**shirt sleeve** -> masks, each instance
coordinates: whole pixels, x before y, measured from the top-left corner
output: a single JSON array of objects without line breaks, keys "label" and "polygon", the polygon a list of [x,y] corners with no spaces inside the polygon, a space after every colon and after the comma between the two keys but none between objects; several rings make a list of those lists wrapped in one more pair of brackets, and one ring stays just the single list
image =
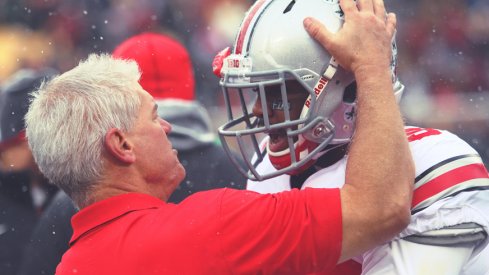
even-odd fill
[{"label": "shirt sleeve", "polygon": [[221,197],[219,216],[220,240],[223,256],[228,261],[233,273],[239,274],[262,273],[287,273],[292,272],[307,273],[333,269],[339,258],[341,250],[342,228],[341,206],[339,189],[319,189],[307,188],[301,191],[296,189],[275,194],[267,194],[263,195],[252,191],[243,191],[227,190]]}]

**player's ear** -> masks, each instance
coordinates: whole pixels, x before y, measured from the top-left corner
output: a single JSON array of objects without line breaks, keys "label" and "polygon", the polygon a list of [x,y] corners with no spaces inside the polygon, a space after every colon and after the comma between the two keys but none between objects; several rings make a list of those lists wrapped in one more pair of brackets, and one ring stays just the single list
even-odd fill
[{"label": "player's ear", "polygon": [[108,130],[105,136],[104,145],[105,148],[110,155],[121,162],[129,164],[134,162],[136,158],[135,154],[133,149],[134,149],[132,144],[127,138],[125,134],[120,130],[116,128],[112,128]]}]

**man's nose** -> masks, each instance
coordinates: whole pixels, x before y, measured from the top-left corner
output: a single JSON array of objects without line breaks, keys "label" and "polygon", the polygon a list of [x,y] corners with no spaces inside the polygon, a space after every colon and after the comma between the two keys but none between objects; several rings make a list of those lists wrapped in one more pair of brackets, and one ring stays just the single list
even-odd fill
[{"label": "man's nose", "polygon": [[[267,116],[269,117],[273,115],[273,111],[269,105],[270,104],[266,104],[266,100],[265,102],[260,99],[262,98],[258,97],[255,102],[252,109],[252,112],[256,117],[263,118],[264,114],[264,110],[263,112],[264,107],[266,108],[267,112]],[[263,104],[262,102],[263,102],[265,103]],[[263,106],[264,105],[266,106]]]},{"label": "man's nose", "polygon": [[167,121],[161,118],[159,118],[160,124],[161,126],[167,134],[171,132],[172,128],[171,124]]}]

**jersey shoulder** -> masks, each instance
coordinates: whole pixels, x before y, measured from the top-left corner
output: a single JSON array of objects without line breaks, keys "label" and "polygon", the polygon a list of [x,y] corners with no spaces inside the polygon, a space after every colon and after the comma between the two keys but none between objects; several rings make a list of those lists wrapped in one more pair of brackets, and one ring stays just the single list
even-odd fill
[{"label": "jersey shoulder", "polygon": [[479,156],[476,150],[466,142],[454,134],[448,131],[431,128],[410,127],[410,126],[405,128],[405,130],[413,157],[417,167],[417,174],[423,170],[423,167],[429,166],[454,157],[466,155],[470,155]]},{"label": "jersey shoulder", "polygon": [[466,142],[454,134],[448,131],[430,128],[423,128],[409,126],[405,128],[416,170],[415,187],[413,194],[412,212],[416,212],[422,210],[435,202],[446,197],[453,196],[461,192],[489,188],[489,177],[485,166],[477,151]]}]

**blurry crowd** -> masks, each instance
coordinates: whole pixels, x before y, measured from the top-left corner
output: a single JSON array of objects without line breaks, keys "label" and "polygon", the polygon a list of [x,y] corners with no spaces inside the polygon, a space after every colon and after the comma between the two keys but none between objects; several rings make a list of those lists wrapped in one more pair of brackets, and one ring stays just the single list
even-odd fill
[{"label": "blurry crowd", "polygon": [[456,133],[467,141],[478,150],[486,162],[489,160],[489,144],[486,140],[489,129],[489,2],[485,0],[468,0],[464,1],[452,0],[442,0],[426,1],[415,0],[411,1],[391,1],[386,3],[398,16],[398,27],[397,38],[399,53],[399,76],[407,88],[401,105],[408,120],[417,125],[449,129]]},{"label": "blurry crowd", "polygon": [[176,1],[124,0],[0,0],[0,82],[21,67],[35,67],[48,66],[64,71],[71,68],[92,52],[109,52],[122,41],[134,34],[150,31],[170,34],[185,45],[191,53],[194,64],[198,99],[208,106],[216,106],[217,80],[212,73],[210,65],[216,52],[230,44],[245,11],[252,4],[251,0],[203,0],[199,1],[183,0]]}]

